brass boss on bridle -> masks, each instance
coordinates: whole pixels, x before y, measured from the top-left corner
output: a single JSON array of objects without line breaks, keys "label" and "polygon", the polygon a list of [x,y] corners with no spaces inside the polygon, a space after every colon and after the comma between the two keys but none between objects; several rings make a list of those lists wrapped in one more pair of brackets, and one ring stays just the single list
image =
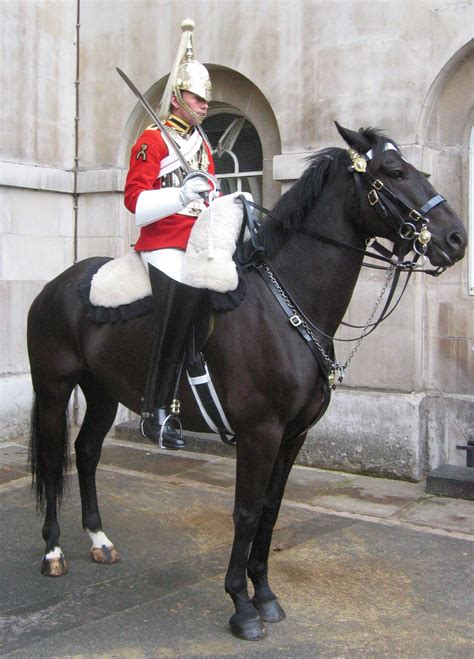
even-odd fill
[{"label": "brass boss on bridle", "polygon": [[[397,232],[399,239],[397,249],[397,255],[400,260],[411,249],[424,260],[428,245],[432,237],[428,227],[429,223],[428,213],[441,203],[446,201],[442,195],[435,195],[418,209],[412,208],[393,192],[379,179],[372,175],[368,168],[368,163],[373,157],[372,149],[363,155],[350,148],[347,152],[351,162],[350,170],[354,172],[356,188],[360,197],[361,191],[361,180],[365,184],[368,202],[383,220],[388,222]],[[400,153],[392,143],[388,142],[384,145],[384,150],[392,149]]]}]

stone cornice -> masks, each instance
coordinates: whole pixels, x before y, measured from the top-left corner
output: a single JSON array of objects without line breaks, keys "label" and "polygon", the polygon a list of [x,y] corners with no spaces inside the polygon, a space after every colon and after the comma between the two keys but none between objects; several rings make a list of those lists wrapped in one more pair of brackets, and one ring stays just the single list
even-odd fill
[{"label": "stone cornice", "polygon": [[[70,170],[5,161],[0,161],[0,186],[12,187],[72,194],[74,190],[74,173]],[[116,168],[100,169],[79,171],[77,179],[77,192],[80,194],[110,192],[123,192],[127,170]]]}]

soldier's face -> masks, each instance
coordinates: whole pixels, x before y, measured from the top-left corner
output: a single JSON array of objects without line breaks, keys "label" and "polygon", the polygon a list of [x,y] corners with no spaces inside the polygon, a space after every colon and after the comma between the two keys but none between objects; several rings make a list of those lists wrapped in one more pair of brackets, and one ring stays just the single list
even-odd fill
[{"label": "soldier's face", "polygon": [[[208,102],[200,96],[188,91],[182,91],[181,93],[183,100],[193,112],[195,112],[198,116],[202,118],[201,121],[206,117],[208,110]],[[175,96],[173,94],[171,102],[174,115],[192,125],[196,125],[200,122],[186,111],[178,102]]]}]

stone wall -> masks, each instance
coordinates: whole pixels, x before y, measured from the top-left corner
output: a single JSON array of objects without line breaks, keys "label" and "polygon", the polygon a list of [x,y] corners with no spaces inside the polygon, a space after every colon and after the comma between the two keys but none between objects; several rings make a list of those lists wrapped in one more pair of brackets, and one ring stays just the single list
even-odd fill
[{"label": "stone wall", "polygon": [[26,315],[31,302],[47,280],[59,273],[72,262],[72,175],[67,170],[73,167],[74,113],[74,7],[72,3],[48,3],[10,2],[0,4],[0,37],[3,55],[0,70],[2,84],[0,138],[0,375],[0,419],[1,439],[6,439],[24,431],[28,424],[31,392],[25,337]]},{"label": "stone wall", "polygon": [[[258,130],[264,152],[264,203],[269,206],[301,173],[305,157],[318,148],[342,144],[333,126],[334,119],[348,127],[379,126],[396,139],[412,162],[432,174],[432,183],[464,218],[468,216],[469,152],[474,74],[472,30],[473,4],[462,0],[423,1],[325,2],[319,0],[236,2],[96,0],[80,3],[79,82],[76,86],[76,1],[17,1],[0,4],[0,35],[8,56],[0,64],[3,87],[0,153],[0,313],[0,420],[1,440],[26,431],[31,396],[25,342],[25,320],[29,305],[44,283],[78,259],[95,254],[122,255],[137,234],[121,201],[130,145],[148,120],[114,69],[119,65],[154,104],[159,100],[177,46],[181,19],[191,15],[196,22],[196,56],[211,69],[215,101],[232,105],[245,114]],[[312,431],[302,458],[308,464],[416,478],[444,459],[462,463],[465,458],[452,448],[458,437],[472,436],[473,297],[468,294],[467,258],[437,280],[416,275],[397,312],[361,346],[323,421]],[[383,273],[363,272],[348,314],[348,321],[363,325],[383,284]],[[76,89],[79,93],[78,172],[74,178]],[[337,346],[339,361],[345,361],[351,348],[344,344]],[[74,212],[74,184],[78,195],[78,213]]]}]

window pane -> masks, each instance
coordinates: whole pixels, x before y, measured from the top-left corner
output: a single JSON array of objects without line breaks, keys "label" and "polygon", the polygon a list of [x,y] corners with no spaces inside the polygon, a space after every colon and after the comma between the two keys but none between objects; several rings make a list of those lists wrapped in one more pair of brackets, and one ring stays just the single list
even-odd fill
[{"label": "window pane", "polygon": [[240,171],[261,171],[263,167],[263,157],[261,145],[256,129],[247,121],[246,121],[234,146],[233,151],[237,157]]},{"label": "window pane", "polygon": [[203,128],[210,142],[213,149],[217,148],[218,141],[230,124],[235,120],[238,115],[227,113],[221,113],[219,114],[215,114],[205,119],[203,123]]},{"label": "window pane", "polygon": [[230,154],[226,152],[219,158],[215,153],[213,157],[214,158],[216,174],[225,174],[232,173],[236,172],[236,164]]},{"label": "window pane", "polygon": [[[231,149],[231,153],[225,152],[220,158],[214,153],[214,159],[217,175],[236,173],[236,176],[220,179],[221,192],[223,195],[230,194],[239,190],[251,193],[257,203],[262,203],[262,175],[246,177],[244,172],[261,172],[263,167],[263,154],[260,140],[257,131],[249,121],[245,121]],[[212,115],[203,122],[203,128],[213,148],[216,149],[220,139],[228,127],[242,115],[227,112]]]},{"label": "window pane", "polygon": [[227,179],[222,179],[220,180],[220,184],[221,194],[224,195],[230,194],[236,192],[238,188],[237,187],[237,179],[229,178],[225,178]]},{"label": "window pane", "polygon": [[[256,130],[252,124],[246,120],[232,149],[238,160],[240,172],[251,171],[261,171],[263,166],[263,156],[261,144]],[[227,113],[223,113],[213,115],[205,119],[203,123],[203,128],[213,148],[216,149],[220,138],[229,126],[240,115]],[[228,154],[224,154],[220,159],[215,153],[214,158],[217,174],[227,173],[231,173],[235,171],[235,167]]]}]

